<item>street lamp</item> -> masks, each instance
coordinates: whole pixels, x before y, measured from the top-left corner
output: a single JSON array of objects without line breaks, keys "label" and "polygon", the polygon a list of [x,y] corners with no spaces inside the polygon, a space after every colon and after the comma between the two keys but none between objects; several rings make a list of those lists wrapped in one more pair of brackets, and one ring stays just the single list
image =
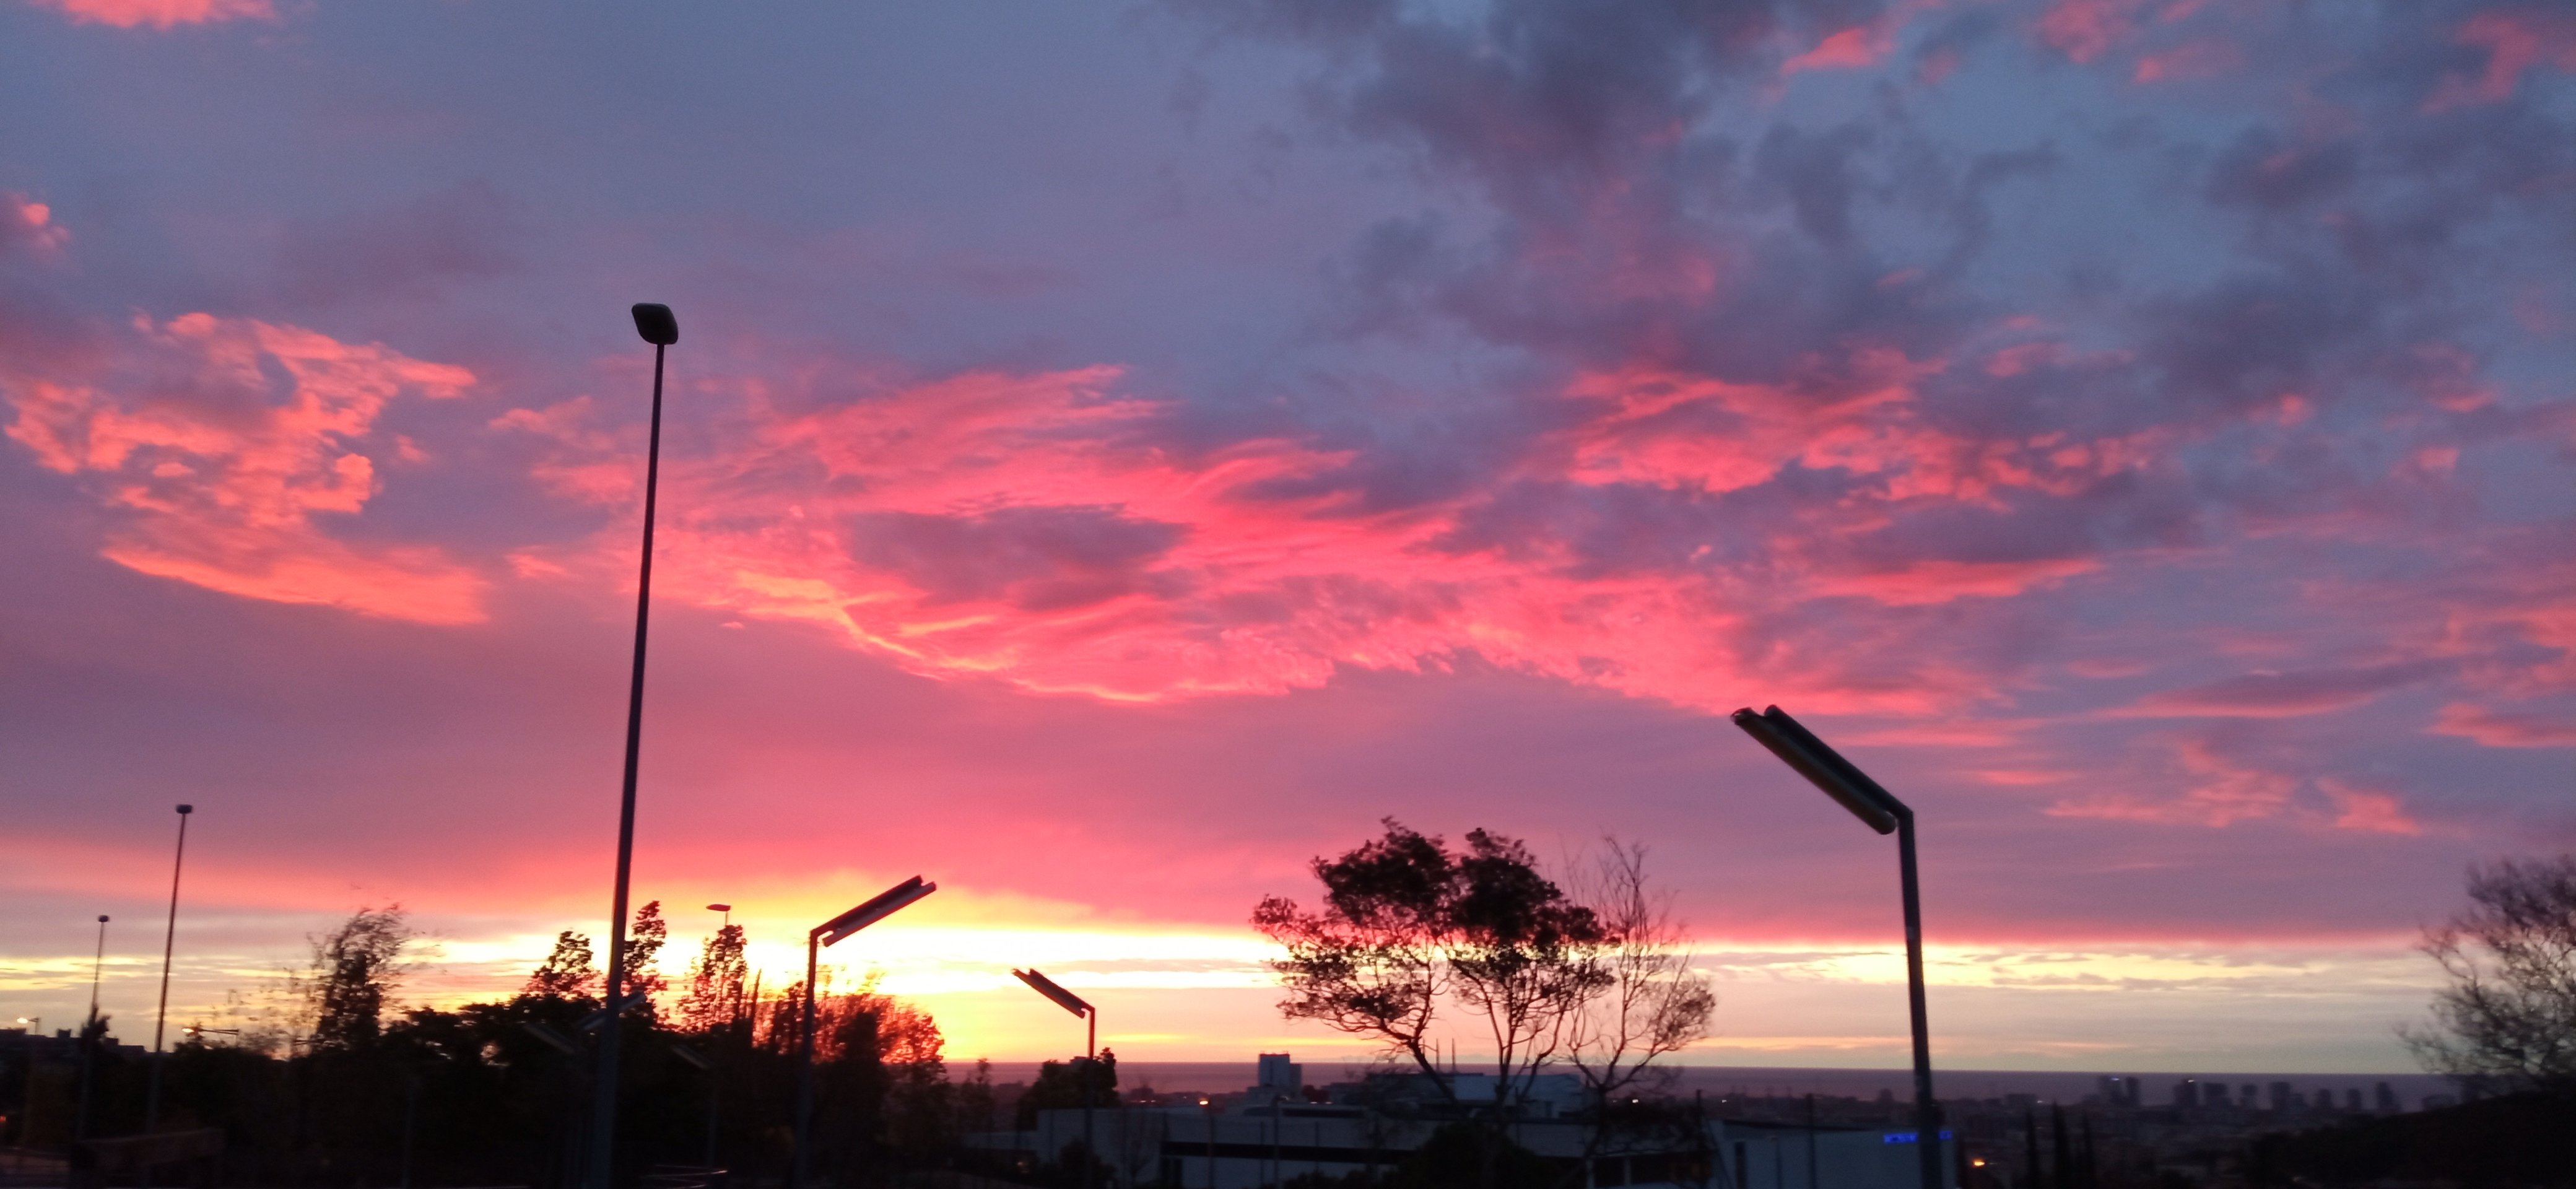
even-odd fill
[{"label": "street lamp", "polygon": [[27,1070],[25,1096],[19,1133],[19,1145],[22,1149],[31,1147],[33,1112],[35,1097],[37,1060],[42,1017],[16,1017],[17,1024],[26,1026],[27,1050]]},{"label": "street lamp", "polygon": [[74,1140],[86,1140],[95,1040],[90,1033],[97,1027],[100,984],[103,968],[104,936],[110,917],[104,913],[97,917],[98,929],[96,952],[94,956],[92,997],[81,1035],[79,1089],[74,1131]]},{"label": "street lamp", "polygon": [[167,1001],[175,939],[175,919],[178,903],[187,824],[193,812],[192,804],[178,804],[179,825],[177,847],[174,856],[172,892],[165,941],[164,969],[161,980],[153,1050],[153,1060],[149,1076],[144,1131],[148,1134],[156,1130],[165,1057],[163,1043],[167,1011]]},{"label": "street lamp", "polygon": [[1735,724],[1877,833],[1898,835],[1917,1117],[1917,1140],[1923,1189],[1938,1189],[1942,1184],[1940,1113],[1932,1084],[1922,952],[1914,815],[1910,808],[1775,705],[1759,713],[1744,707],[1731,716]]},{"label": "street lamp", "polygon": [[816,989],[820,948],[837,943],[936,891],[938,886],[917,875],[809,931],[808,960],[806,973],[793,1151],[788,1189],[802,1189],[809,1161],[816,1015]]},{"label": "street lamp", "polygon": [[599,1046],[597,1079],[594,1086],[590,1160],[585,1179],[591,1189],[609,1189],[613,1154],[619,1057],[619,1030],[615,1024],[625,1005],[625,946],[644,686],[665,352],[679,338],[675,316],[665,304],[638,303],[630,311],[640,337],[656,346],[635,637],[626,738],[606,993],[611,1015]]},{"label": "street lamp", "polygon": [[723,926],[730,927],[730,917],[731,905],[722,903],[710,903],[704,908],[709,911],[716,911],[723,914]]},{"label": "street lamp", "polygon": [[1097,1009],[1035,969],[1022,970],[1014,968],[1012,973],[1026,985],[1062,1008],[1086,1021],[1086,1052],[1083,1065],[1078,1070],[1078,1083],[1081,1093],[1084,1153],[1083,1184],[1090,1184],[1092,1167],[1097,1158],[1092,1114],[1093,1100],[1092,1086],[1096,1067],[1096,1039]]}]

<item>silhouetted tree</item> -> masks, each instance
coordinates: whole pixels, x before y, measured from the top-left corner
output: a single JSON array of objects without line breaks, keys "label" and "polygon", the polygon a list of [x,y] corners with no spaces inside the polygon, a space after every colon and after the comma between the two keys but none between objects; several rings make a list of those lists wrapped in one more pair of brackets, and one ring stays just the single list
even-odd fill
[{"label": "silhouetted tree", "polygon": [[1460,853],[1389,818],[1383,835],[1333,859],[1316,858],[1310,868],[1324,887],[1324,902],[1312,912],[1283,897],[1266,897],[1254,911],[1253,925],[1288,952],[1270,963],[1289,993],[1279,1006],[1289,1018],[1313,1019],[1346,1033],[1371,1037],[1404,1054],[1454,1098],[1431,1055],[1431,1036],[1440,1002],[1447,999],[1483,1016],[1487,1040],[1496,1047],[1497,1107],[1518,1103],[1541,1068],[1561,1053],[1573,1022],[1591,1001],[1618,982],[1606,954],[1612,935],[1594,909],[1576,903],[1542,873],[1523,842],[1482,830],[1471,831]]},{"label": "silhouetted tree", "polygon": [[2434,996],[2432,1030],[2400,1029],[2404,1040],[2427,1068],[2487,1089],[2576,1088],[2576,855],[2553,859],[2503,862],[2470,868],[2467,887],[2472,906],[2426,934],[2422,947],[2450,977],[2450,985]]},{"label": "silhouetted tree", "polygon": [[1084,1105],[1084,1092],[1088,1088],[1091,1106],[1105,1108],[1119,1105],[1117,1061],[1114,1050],[1103,1048],[1097,1060],[1078,1058],[1063,1062],[1043,1061],[1035,1081],[1021,1096],[1015,1110],[1015,1126],[1023,1131],[1033,1127],[1039,1110],[1077,1109]]},{"label": "silhouetted tree", "polygon": [[399,903],[359,909],[330,934],[310,938],[311,963],[299,982],[310,1024],[310,1043],[317,1050],[352,1050],[370,1047],[381,1035],[383,1014],[407,969],[402,960],[404,952],[420,935],[408,925]]},{"label": "silhouetted tree", "polygon": [[1599,1100],[1608,1101],[1658,1072],[1654,1062],[1706,1037],[1717,998],[1707,977],[1692,971],[1685,930],[1671,915],[1669,900],[1650,891],[1645,875],[1646,846],[1609,838],[1580,891],[1595,912],[1602,931],[1602,963],[1610,978],[1606,990],[1568,1018],[1567,1060]]},{"label": "silhouetted tree", "polygon": [[531,974],[523,989],[529,995],[563,998],[589,997],[594,995],[602,976],[596,965],[595,954],[588,936],[568,930],[560,932],[550,954]]},{"label": "silhouetted tree", "polygon": [[746,1012],[746,984],[749,972],[745,956],[746,936],[743,926],[727,924],[706,940],[701,955],[691,962],[687,988],[676,1007],[677,1022],[685,1032],[708,1033],[732,1026]]},{"label": "silhouetted tree", "polygon": [[667,940],[668,926],[661,916],[658,900],[653,900],[635,910],[625,943],[625,968],[629,993],[639,993],[649,997],[657,995],[667,989],[668,981],[656,968],[659,952]]}]

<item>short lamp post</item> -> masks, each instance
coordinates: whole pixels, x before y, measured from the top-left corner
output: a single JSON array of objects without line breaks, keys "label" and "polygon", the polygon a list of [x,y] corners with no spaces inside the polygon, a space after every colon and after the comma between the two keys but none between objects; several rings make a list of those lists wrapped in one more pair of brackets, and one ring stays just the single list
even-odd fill
[{"label": "short lamp post", "polygon": [[1091,1182],[1092,1168],[1097,1159],[1096,1142],[1093,1124],[1093,1086],[1097,1064],[1097,1008],[1065,989],[1034,968],[1023,970],[1015,968],[1012,973],[1029,987],[1067,1011],[1086,1021],[1086,1043],[1085,1064],[1078,1072],[1083,1118],[1084,1165],[1082,1183],[1087,1187]]},{"label": "short lamp post", "polygon": [[1933,1091],[1923,968],[1914,815],[1910,808],[1779,708],[1772,706],[1759,713],[1744,707],[1731,716],[1735,724],[1877,833],[1898,835],[1917,1117],[1916,1138],[1923,1189],[1939,1189],[1943,1183],[1939,1107]]},{"label": "short lamp post", "polygon": [[24,1093],[25,1108],[21,1111],[18,1146],[23,1149],[32,1147],[33,1106],[36,1099],[36,1073],[42,1017],[16,1017],[16,1022],[26,1027],[27,1049],[26,1087]]},{"label": "short lamp post", "polygon": [[938,886],[917,876],[893,887],[810,931],[800,1047],[800,1064],[796,1098],[794,1140],[788,1189],[802,1189],[807,1175],[811,1149],[810,1128],[814,1083],[813,1061],[816,1024],[816,995],[820,947],[833,945],[936,891]]}]

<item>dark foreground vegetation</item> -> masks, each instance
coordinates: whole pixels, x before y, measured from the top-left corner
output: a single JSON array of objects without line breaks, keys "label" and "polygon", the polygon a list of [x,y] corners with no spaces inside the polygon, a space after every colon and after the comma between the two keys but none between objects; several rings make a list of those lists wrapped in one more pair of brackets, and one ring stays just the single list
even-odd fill
[{"label": "dark foreground vegetation", "polygon": [[2417,1113],[2364,1120],[2328,1129],[2261,1137],[2250,1153],[2248,1181],[2254,1185],[2300,1186],[2453,1185],[2466,1187],[2576,1186],[2576,1094],[2534,1091]]},{"label": "dark foreground vegetation", "polygon": [[[578,1183],[597,1030],[606,1025],[588,940],[568,932],[520,993],[502,1001],[388,1012],[412,937],[397,910],[365,910],[316,943],[313,968],[289,981],[288,1020],[188,1029],[163,1066],[158,1129],[220,1128],[225,1134],[221,1181],[265,1186],[566,1185]],[[616,1181],[629,1184],[656,1168],[722,1166],[755,1180],[783,1177],[789,1152],[804,987],[797,984],[767,995],[745,984],[741,928],[731,925],[709,941],[682,988],[650,986],[661,1002],[624,1015]],[[826,986],[817,1001],[813,1172],[822,1184],[869,1184],[875,1171],[952,1165],[967,1131],[1004,1126],[982,1067],[963,1082],[948,1078],[938,1027],[928,1015],[866,987],[836,993]],[[135,1045],[116,1045],[103,1018],[64,1059],[38,1063],[10,1126],[21,1149],[65,1149],[75,1140],[143,1132],[152,1060]],[[642,969],[664,936],[655,908],[647,906],[635,928]]]}]

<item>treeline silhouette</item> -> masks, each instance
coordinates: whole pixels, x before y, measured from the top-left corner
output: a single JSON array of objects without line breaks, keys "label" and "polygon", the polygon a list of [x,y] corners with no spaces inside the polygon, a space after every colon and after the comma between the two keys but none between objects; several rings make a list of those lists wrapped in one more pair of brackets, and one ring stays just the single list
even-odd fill
[{"label": "treeline silhouette", "polygon": [[[446,1009],[391,1010],[414,936],[396,908],[362,910],[315,944],[313,966],[289,980],[290,1021],[231,1029],[194,1027],[166,1058],[160,1128],[225,1130],[224,1181],[258,1185],[570,1185],[578,1182],[598,1028],[623,1029],[616,1182],[627,1183],[658,1168],[717,1166],[753,1183],[783,1178],[789,1157],[804,991],[801,982],[765,995],[745,978],[742,928],[730,925],[709,940],[674,1003],[636,1007],[610,1024],[587,938],[567,932],[518,995]],[[928,1014],[878,992],[871,980],[850,991],[822,987],[817,999],[812,1171],[822,1183],[868,1184],[900,1169],[955,1166],[965,1132],[1004,1127],[983,1062],[963,1081],[948,1077],[938,1025]],[[113,1045],[104,1018],[89,1026],[88,1137],[131,1135],[143,1129],[150,1057]],[[77,1080],[63,1070],[38,1082],[37,1132],[19,1137],[24,1147],[66,1144],[80,1107]],[[639,911],[631,955],[646,970],[664,935],[656,904]],[[671,991],[652,978],[636,989]]]}]

